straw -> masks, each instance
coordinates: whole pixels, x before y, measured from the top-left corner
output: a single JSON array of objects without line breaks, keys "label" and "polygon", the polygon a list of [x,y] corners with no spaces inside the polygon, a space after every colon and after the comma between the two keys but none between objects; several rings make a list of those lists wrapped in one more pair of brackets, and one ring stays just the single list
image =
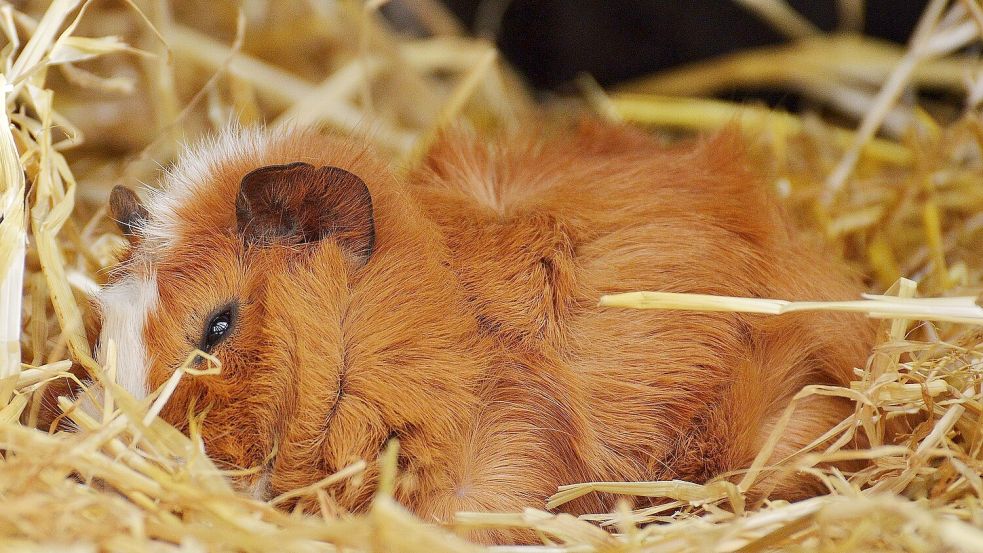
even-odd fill
[{"label": "straw", "polygon": [[631,292],[627,293],[602,296],[598,305],[605,307],[626,307],[642,309],[685,309],[703,311],[743,312],[776,315],[807,311],[833,311],[865,313],[873,318],[910,319],[951,322],[974,325],[983,325],[983,308],[976,304],[976,297],[960,297],[908,299],[866,294],[864,300],[816,302],[718,296],[695,294],[658,292]]}]

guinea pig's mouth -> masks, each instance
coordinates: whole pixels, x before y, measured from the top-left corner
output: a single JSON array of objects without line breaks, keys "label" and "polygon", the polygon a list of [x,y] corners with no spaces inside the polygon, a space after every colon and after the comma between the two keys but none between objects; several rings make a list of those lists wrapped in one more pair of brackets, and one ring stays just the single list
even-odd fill
[{"label": "guinea pig's mouth", "polygon": [[[76,381],[68,378],[58,379],[50,383],[44,390],[41,397],[37,425],[38,429],[45,429],[49,431],[77,432],[82,430],[82,426],[73,419],[72,415],[79,412],[83,413],[93,420],[98,421],[102,419],[101,399],[101,390],[95,389],[93,381],[88,378],[81,377]],[[60,402],[62,398],[69,401],[74,406],[65,410]],[[79,375],[80,371],[73,366],[72,372]]]}]

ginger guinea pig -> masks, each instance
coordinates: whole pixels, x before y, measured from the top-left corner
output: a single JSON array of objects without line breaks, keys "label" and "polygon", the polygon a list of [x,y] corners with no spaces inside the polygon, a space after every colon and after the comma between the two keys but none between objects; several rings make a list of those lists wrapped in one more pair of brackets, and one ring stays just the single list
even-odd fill
[{"label": "ginger guinea pig", "polygon": [[[796,237],[733,134],[667,150],[639,131],[596,123],[549,138],[522,136],[489,143],[456,132],[437,144],[421,167],[402,179],[363,144],[306,131],[231,131],[185,154],[145,206],[128,189],[114,189],[110,208],[132,245],[101,295],[101,344],[112,338],[119,347],[119,382],[139,397],[160,386],[196,347],[222,360],[221,375],[185,377],[161,415],[172,423],[185,426],[189,409],[207,410],[202,432],[207,452],[225,468],[261,468],[238,484],[262,499],[312,483],[359,459],[374,460],[391,436],[400,438],[400,477],[396,498],[427,520],[449,520],[455,511],[513,511],[542,504],[560,485],[579,482],[683,479],[699,482],[749,465],[792,396],[807,384],[844,385],[865,357],[871,336],[848,315],[810,314],[777,318],[726,313],[624,310],[597,307],[600,294],[645,290],[816,300],[854,297],[859,289],[834,263]],[[803,402],[774,454],[777,460],[814,440],[853,409],[840,399],[815,396]],[[362,483],[331,488],[340,506],[357,511],[370,500],[378,473],[371,467]],[[797,498],[816,492],[815,481],[788,478],[771,484],[778,497]],[[563,507],[574,514],[612,509],[615,495],[591,494]]]}]

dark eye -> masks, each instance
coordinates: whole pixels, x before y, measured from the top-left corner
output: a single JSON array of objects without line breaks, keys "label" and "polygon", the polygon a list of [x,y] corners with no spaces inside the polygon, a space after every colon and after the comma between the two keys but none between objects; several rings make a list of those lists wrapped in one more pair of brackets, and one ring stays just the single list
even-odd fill
[{"label": "dark eye", "polygon": [[230,334],[235,321],[236,309],[230,306],[222,309],[211,316],[206,324],[199,349],[209,353]]}]

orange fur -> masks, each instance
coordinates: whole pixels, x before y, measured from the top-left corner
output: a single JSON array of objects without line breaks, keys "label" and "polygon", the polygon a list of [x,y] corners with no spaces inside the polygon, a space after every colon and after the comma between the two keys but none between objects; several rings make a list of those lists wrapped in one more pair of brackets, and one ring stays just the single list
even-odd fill
[{"label": "orange fur", "polygon": [[[436,145],[423,167],[402,181],[360,145],[301,131],[274,138],[261,154],[220,160],[207,183],[176,214],[180,233],[168,248],[144,252],[150,263],[128,263],[123,272],[155,271],[161,302],[145,328],[150,390],[160,385],[193,348],[208,311],[235,297],[243,304],[234,334],[215,351],[224,366],[221,376],[184,379],[162,416],[180,425],[191,405],[208,409],[203,434],[209,454],[231,467],[256,467],[277,447],[263,494],[269,496],[316,481],[358,458],[373,460],[390,435],[400,437],[402,477],[397,496],[420,516],[446,521],[458,510],[513,510],[540,505],[561,484],[594,480],[707,479],[748,465],[792,395],[809,383],[846,384],[852,368],[863,360],[871,337],[852,315],[815,314],[778,318],[732,314],[597,308],[600,294],[642,289],[814,300],[854,297],[858,290],[838,265],[797,239],[732,133],[689,146],[664,149],[639,131],[589,123],[578,130],[549,140],[516,136],[489,145],[463,133],[453,133]],[[258,247],[236,235],[235,199],[242,176],[261,166],[296,161],[341,167],[364,179],[374,204],[375,250],[363,267],[329,238],[315,244]],[[847,408],[835,400],[815,399],[794,420],[778,453],[789,453],[820,435]],[[332,490],[342,507],[358,509],[368,501],[377,473],[371,468],[361,487],[343,485]],[[565,507],[575,513],[611,509],[614,496],[588,495]],[[813,492],[809,481],[778,482],[780,494],[793,499]],[[502,542],[508,535],[486,534],[483,539]]]}]

